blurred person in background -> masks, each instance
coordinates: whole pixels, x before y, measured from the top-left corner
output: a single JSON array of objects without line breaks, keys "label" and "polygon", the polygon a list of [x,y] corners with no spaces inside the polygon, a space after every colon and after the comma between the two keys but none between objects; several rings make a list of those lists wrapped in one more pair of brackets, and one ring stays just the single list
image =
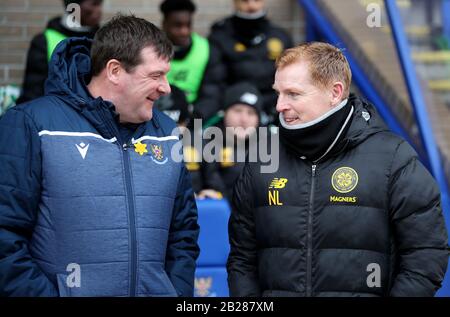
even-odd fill
[{"label": "blurred person in background", "polygon": [[[22,87],[22,91],[17,103],[18,104],[37,98],[44,95],[44,83],[48,76],[48,69],[49,61],[55,48],[60,41],[69,37],[87,37],[92,39],[99,27],[102,16],[102,8],[103,0],[63,0],[65,14],[54,18],[49,21],[45,30],[33,37],[27,55],[26,67]],[[66,9],[71,3],[80,5],[80,17],[81,21],[75,21],[80,25],[71,25],[72,19]]]},{"label": "blurred person in background", "polygon": [[192,122],[193,118],[190,104],[188,103],[184,92],[175,85],[170,85],[171,89],[171,93],[160,97],[159,99],[155,101],[155,107],[160,110],[174,120],[178,127],[182,138],[184,163],[191,176],[193,190],[197,195],[203,188],[203,177],[201,167],[201,154],[200,150],[195,148],[194,143],[194,139],[197,133],[202,133],[202,131],[194,131],[194,127]]},{"label": "blurred person in background", "polygon": [[[216,71],[215,75],[218,79],[205,83],[205,89],[219,101],[215,104],[221,105],[220,101],[227,86],[242,81],[248,81],[257,87],[263,97],[261,117],[261,124],[265,125],[272,122],[276,119],[276,95],[272,88],[275,67],[274,62],[283,50],[292,46],[292,41],[289,35],[279,27],[273,24],[268,18],[264,0],[233,0],[234,8],[234,14],[213,24],[209,37],[210,43],[213,48],[210,54],[218,56],[211,56],[212,60],[220,65],[215,66]],[[210,119],[213,123],[218,120]],[[215,114],[220,117],[222,113]]]},{"label": "blurred person in background", "polygon": [[[224,95],[224,101],[223,105],[224,113],[224,118],[217,126],[221,129],[224,137],[224,142],[218,150],[220,151],[219,157],[222,159],[218,162],[209,162],[203,161],[202,165],[203,183],[204,189],[198,195],[199,198],[210,198],[219,199],[223,197],[231,199],[233,187],[245,164],[245,161],[239,161],[237,157],[237,151],[245,150],[245,159],[251,146],[257,146],[257,142],[250,144],[249,138],[256,133],[260,122],[260,116],[262,104],[262,96],[256,87],[252,84],[248,82],[239,82],[227,88]],[[228,142],[233,139],[232,145]],[[237,148],[243,145],[242,149]]]},{"label": "blurred person in background", "polygon": [[[193,112],[196,118],[207,118],[218,109],[214,104],[214,94],[208,90],[208,83],[216,83],[221,79],[216,76],[218,72],[215,68],[220,67],[219,62],[211,60],[211,57],[217,57],[217,54],[211,54],[211,48],[207,39],[193,31],[193,19],[196,8],[195,4],[189,0],[165,0],[160,5],[160,10],[163,15],[162,28],[174,45],[174,57],[171,62],[171,69],[168,75],[168,79],[169,83],[176,86],[185,92],[188,103],[193,105]],[[206,82],[206,86],[202,85]]]}]

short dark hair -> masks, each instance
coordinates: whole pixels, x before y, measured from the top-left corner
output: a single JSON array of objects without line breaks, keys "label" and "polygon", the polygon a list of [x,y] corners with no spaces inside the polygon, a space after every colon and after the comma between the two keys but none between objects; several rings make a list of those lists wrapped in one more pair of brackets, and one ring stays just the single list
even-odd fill
[{"label": "short dark hair", "polygon": [[191,1],[189,0],[164,0],[160,5],[160,10],[166,18],[169,13],[179,11],[187,11],[191,13],[195,12],[196,8],[195,4]]},{"label": "short dark hair", "polygon": [[147,20],[130,15],[117,14],[96,32],[91,49],[92,71],[93,76],[98,75],[105,67],[108,61],[112,59],[117,59],[123,66],[127,72],[130,72],[133,68],[141,63],[141,50],[146,47],[151,46],[159,58],[166,58],[170,60],[173,55],[173,48],[172,44],[163,31]]}]

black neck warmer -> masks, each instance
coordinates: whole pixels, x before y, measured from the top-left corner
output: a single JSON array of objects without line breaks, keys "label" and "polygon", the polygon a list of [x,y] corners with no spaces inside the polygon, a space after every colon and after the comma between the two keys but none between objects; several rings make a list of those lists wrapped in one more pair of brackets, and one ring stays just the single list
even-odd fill
[{"label": "black neck warmer", "polygon": [[237,40],[248,46],[258,45],[265,39],[267,31],[269,26],[269,22],[264,15],[255,19],[251,19],[240,16],[234,15],[232,18],[232,22],[234,30],[234,35]]},{"label": "black neck warmer", "polygon": [[345,135],[350,125],[352,115],[354,110],[352,105],[347,105],[347,99],[340,104],[319,118],[308,123],[291,126],[286,124],[281,114],[279,117],[280,121],[279,126],[280,140],[289,152],[303,159],[307,159],[313,162],[318,161],[332,150]]}]

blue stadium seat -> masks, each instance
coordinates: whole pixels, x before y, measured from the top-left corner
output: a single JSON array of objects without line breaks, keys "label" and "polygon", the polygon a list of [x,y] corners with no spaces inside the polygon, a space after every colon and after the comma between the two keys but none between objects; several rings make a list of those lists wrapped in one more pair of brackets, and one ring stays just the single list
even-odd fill
[{"label": "blue stadium seat", "polygon": [[197,267],[195,279],[195,297],[225,297],[229,295],[227,280],[226,263],[229,252],[228,229],[228,221],[230,214],[230,206],[226,200],[213,200],[208,199],[204,200],[197,200],[198,214],[198,220],[200,227],[199,245],[200,247],[200,255],[197,261]]},{"label": "blue stadium seat", "polygon": [[228,297],[229,293],[227,281],[227,272],[225,266],[221,267],[197,267],[195,275],[195,297]]}]

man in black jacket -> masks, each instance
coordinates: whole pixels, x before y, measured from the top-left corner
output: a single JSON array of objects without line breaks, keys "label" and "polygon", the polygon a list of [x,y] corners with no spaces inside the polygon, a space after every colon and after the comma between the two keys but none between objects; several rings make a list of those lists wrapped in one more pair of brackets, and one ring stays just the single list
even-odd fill
[{"label": "man in black jacket", "polygon": [[[272,121],[275,114],[276,95],[271,88],[275,71],[274,62],[283,50],[292,46],[291,37],[283,30],[269,21],[264,0],[234,0],[235,13],[231,16],[213,24],[209,38],[211,47],[210,59],[211,69],[209,73],[205,75],[203,86],[201,90],[203,95],[210,97],[207,104],[198,103],[197,108],[208,109],[208,113],[203,116],[207,119],[211,115],[215,104],[216,110],[220,110],[222,94],[226,87],[241,81],[247,81],[255,85],[263,96],[263,111],[261,119],[263,125]],[[211,104],[211,99],[217,101]]]},{"label": "man in black jacket", "polygon": [[272,174],[260,174],[258,162],[247,164],[235,187],[233,202],[234,206],[229,225],[231,249],[227,265],[231,296],[433,296],[441,285],[448,263],[448,238],[441,207],[439,190],[433,178],[420,162],[415,152],[408,143],[388,130],[372,106],[349,93],[351,74],[347,60],[339,49],[324,43],[309,43],[285,51],[277,61],[274,88],[278,94],[277,110],[279,114],[280,154],[279,170]]},{"label": "man in black jacket", "polygon": [[[36,35],[32,40],[27,55],[27,59],[25,72],[21,95],[17,101],[17,104],[25,102],[40,97],[44,95],[44,83],[48,76],[48,66],[51,55],[57,44],[64,39],[70,37],[84,37],[93,38],[99,27],[102,14],[102,0],[64,0],[63,2],[68,11],[62,16],[55,17],[49,21],[46,28],[43,32]],[[73,21],[69,15],[71,9],[67,6],[71,3],[80,5],[80,17],[79,26],[71,25]]]}]

